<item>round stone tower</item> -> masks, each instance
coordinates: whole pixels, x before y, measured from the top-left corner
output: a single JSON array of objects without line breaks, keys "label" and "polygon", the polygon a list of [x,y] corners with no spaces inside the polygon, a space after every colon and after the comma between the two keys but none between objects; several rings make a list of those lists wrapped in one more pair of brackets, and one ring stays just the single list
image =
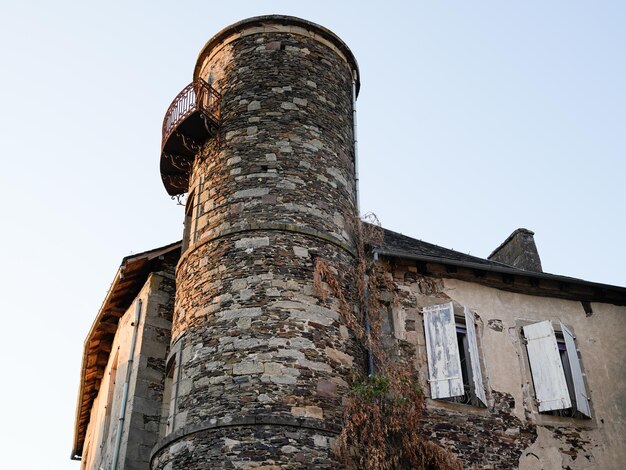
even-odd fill
[{"label": "round stone tower", "polygon": [[[169,194],[187,193],[185,241],[176,276],[176,301],[168,372],[171,401],[167,431],[152,457],[152,469],[205,468],[338,468],[332,460],[331,442],[342,426],[342,403],[353,368],[360,367],[363,359],[348,329],[342,323],[337,299],[332,295],[322,303],[314,289],[314,266],[317,258],[337,268],[338,279],[356,263],[352,229],[357,213],[354,151],[353,100],[359,85],[357,63],[347,46],[331,31],[302,19],[282,16],[263,16],[242,21],[222,30],[206,44],[199,56],[189,90],[192,111],[185,111],[185,105],[173,104],[164,123],[164,148],[161,164],[163,179]],[[355,293],[347,281],[342,294],[350,301]],[[202,103],[209,112],[198,114]]]}]

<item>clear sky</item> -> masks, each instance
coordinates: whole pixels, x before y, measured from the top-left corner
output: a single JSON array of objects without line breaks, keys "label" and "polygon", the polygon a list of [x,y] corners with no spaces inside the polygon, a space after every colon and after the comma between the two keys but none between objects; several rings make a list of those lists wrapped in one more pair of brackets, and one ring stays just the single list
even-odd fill
[{"label": "clear sky", "polygon": [[165,193],[158,170],[162,117],[173,97],[191,81],[195,60],[203,44],[221,28],[246,17],[275,13],[299,16],[326,26],[345,40],[359,61],[362,78],[358,109],[362,212],[373,211],[388,229],[484,258],[517,227],[533,229],[545,271],[609,284],[626,285],[625,218],[626,114],[626,3],[622,1],[386,1],[111,1],[104,2],[3,0],[0,4],[0,96],[3,110],[0,114],[3,264],[1,285],[3,337],[1,344],[3,425],[0,429],[0,467],[10,469],[79,469],[79,463],[69,461],[83,342],[123,256],[166,244],[181,238],[183,211]]}]

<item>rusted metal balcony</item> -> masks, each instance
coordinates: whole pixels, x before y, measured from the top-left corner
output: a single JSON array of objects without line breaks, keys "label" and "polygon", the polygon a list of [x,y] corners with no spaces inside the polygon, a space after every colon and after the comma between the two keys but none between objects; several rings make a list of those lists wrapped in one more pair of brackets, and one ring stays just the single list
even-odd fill
[{"label": "rusted metal balcony", "polygon": [[168,193],[173,196],[184,193],[188,190],[188,180],[195,156],[205,141],[216,135],[219,127],[220,117],[221,95],[206,82],[202,79],[198,79],[187,86],[177,95],[166,112],[162,129],[162,141],[160,169],[163,182]]}]

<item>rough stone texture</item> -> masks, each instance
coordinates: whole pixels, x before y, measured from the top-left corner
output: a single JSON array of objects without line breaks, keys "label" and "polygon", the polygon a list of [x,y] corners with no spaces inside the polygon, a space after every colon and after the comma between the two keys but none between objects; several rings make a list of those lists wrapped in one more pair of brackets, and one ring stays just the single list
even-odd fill
[{"label": "rough stone texture", "polygon": [[[328,438],[338,431],[342,418],[342,400],[353,365],[363,360],[352,339],[340,334],[341,321],[336,298],[321,304],[313,289],[313,271],[316,257],[339,269],[340,277],[354,265],[353,246],[350,224],[356,212],[352,135],[351,72],[344,58],[322,41],[277,25],[265,31],[228,38],[201,61],[200,75],[222,94],[222,118],[219,139],[207,141],[194,163],[189,189],[199,195],[199,206],[191,231],[194,235],[177,268],[177,290],[172,340],[184,339],[175,413],[174,442],[167,436],[152,459],[152,468],[333,468]],[[272,425],[274,421],[306,420],[307,425]],[[233,425],[245,417],[256,420],[241,427]],[[351,283],[346,283],[345,296],[352,301]]]},{"label": "rough stone texture", "polygon": [[488,259],[529,271],[542,272],[541,260],[534,240],[534,232],[523,228],[516,230],[497,248],[492,252]]},{"label": "rough stone texture", "polygon": [[[199,241],[228,233],[260,227],[284,227],[326,236],[348,246],[352,244],[346,219],[355,215],[355,189],[352,147],[351,76],[346,62],[327,46],[314,39],[295,34],[275,32],[245,36],[215,50],[202,68],[200,76],[212,82],[222,95],[222,119],[219,142],[209,141],[193,168],[190,191],[199,187],[202,176],[204,189],[200,195],[200,209],[194,228]],[[267,47],[271,43],[280,43],[279,49]]]},{"label": "rough stone texture", "polygon": [[[623,320],[626,308],[600,303],[593,303],[594,316],[588,317],[578,302],[512,293],[458,280],[422,276],[413,262],[396,260],[385,264],[387,275],[394,285],[394,294],[382,293],[382,297],[389,300],[389,318],[384,318],[389,337],[383,342],[403,365],[416,369],[423,389],[429,394],[425,339],[421,309],[426,306],[450,302],[471,308],[479,317],[478,344],[488,404],[488,408],[428,399],[423,431],[425,436],[438,442],[455,453],[468,468],[574,469],[593,468],[620,469],[626,457],[622,439],[626,432],[626,421],[624,411],[626,381],[623,374],[626,356],[621,344],[625,332]],[[592,404],[592,419],[562,417],[538,412],[534,401],[532,380],[519,330],[520,324],[545,320],[561,321],[573,329]],[[594,312],[602,312],[600,319]]]},{"label": "rough stone texture", "polygon": [[507,394],[500,394],[496,392],[494,396],[493,408],[484,414],[472,413],[462,408],[471,406],[450,404],[449,408],[437,408],[431,404],[424,417],[424,435],[433,441],[438,442],[458,456],[467,468],[474,466],[481,468],[509,468],[516,467],[518,461],[524,450],[534,442],[537,436],[536,427],[530,423],[521,422],[511,411],[515,404],[511,396]]},{"label": "rough stone texture", "polygon": [[186,436],[183,440],[175,441],[167,452],[158,453],[153,460],[153,469],[253,469],[258,470],[333,469],[338,465],[329,458],[329,451],[332,444],[334,433],[290,425],[276,425],[232,426],[200,431]]},{"label": "rough stone texture", "polygon": [[339,332],[340,320],[334,304],[320,305],[313,291],[313,260],[293,256],[292,245],[307,244],[325,259],[336,265],[351,265],[351,256],[329,243],[323,243],[298,233],[269,232],[254,232],[268,237],[273,242],[253,250],[237,245],[249,234],[238,234],[202,245],[190,254],[178,272],[178,291],[175,324],[179,331],[185,331],[185,348],[183,352],[182,391],[179,395],[179,412],[186,412],[186,421],[176,420],[181,426],[231,414],[249,414],[273,412],[298,415],[300,407],[317,406],[324,410],[324,419],[339,422],[341,418],[339,397],[332,400],[315,393],[320,380],[333,382],[345,392],[346,383],[342,378],[351,371],[350,359],[358,355],[352,343],[343,339]]}]

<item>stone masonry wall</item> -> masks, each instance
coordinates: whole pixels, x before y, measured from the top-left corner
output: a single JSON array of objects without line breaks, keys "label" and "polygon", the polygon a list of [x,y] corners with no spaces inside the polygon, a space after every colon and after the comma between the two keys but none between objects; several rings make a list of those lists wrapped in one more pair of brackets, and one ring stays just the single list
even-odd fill
[{"label": "stone masonry wall", "polygon": [[[145,469],[149,464],[150,453],[157,441],[165,370],[164,363],[169,344],[171,328],[171,314],[174,302],[173,266],[165,268],[163,272],[150,274],[142,289],[119,322],[110,357],[98,395],[94,402],[84,448],[84,468],[92,470],[111,467],[126,375],[132,339],[135,310],[135,302],[142,300],[142,309],[129,388],[127,411],[122,436],[118,467],[131,470]],[[119,360],[114,384],[110,382],[112,378],[111,371],[116,356]],[[113,390],[111,402],[107,403],[110,386]],[[109,416],[107,420],[107,406]]]},{"label": "stone masonry wall", "polygon": [[164,271],[150,275],[146,285],[149,289],[147,300],[144,304],[143,328],[139,337],[136,348],[138,354],[135,364],[134,379],[129,390],[130,401],[127,412],[128,425],[125,431],[121,456],[123,463],[122,468],[130,470],[145,470],[149,465],[151,452],[158,440],[161,418],[161,405],[163,394],[165,371],[165,360],[169,348],[175,292],[173,273]]},{"label": "stone masonry wall", "polygon": [[298,231],[319,234],[349,245],[351,241],[347,219],[355,214],[355,187],[354,176],[351,89],[351,74],[345,61],[315,39],[287,33],[248,35],[214,51],[200,74],[222,93],[222,121],[219,142],[210,141],[194,166],[190,190],[200,191],[200,208],[194,227],[197,240],[210,239],[225,233],[260,227],[297,226]]},{"label": "stone masonry wall", "polygon": [[335,433],[319,429],[310,429],[295,420],[292,422],[276,420],[273,424],[257,424],[253,422],[247,425],[216,426],[202,429],[174,443],[169,453],[159,453],[152,465],[157,468],[186,469],[215,469],[254,468],[258,470],[294,470],[306,468],[315,469],[337,469],[337,463],[332,460],[329,450]]},{"label": "stone masonry wall", "polygon": [[[340,277],[355,263],[350,223],[356,212],[352,137],[351,71],[343,57],[312,34],[299,34],[279,25],[249,35],[241,31],[214,47],[203,60],[200,75],[222,93],[222,120],[219,138],[206,143],[193,168],[190,191],[199,196],[200,210],[196,212],[189,248],[183,254],[177,270],[177,292],[172,340],[183,342],[179,360],[181,368],[174,429],[154,451],[151,468],[300,468],[309,464],[317,468],[335,468],[330,451],[331,438],[339,432],[342,416],[342,400],[353,367],[361,367],[362,357],[339,315],[337,299],[321,304],[313,289],[314,260],[319,257],[337,268]],[[353,299],[352,283],[347,281],[345,296]]]},{"label": "stone masonry wall", "polygon": [[534,232],[521,228],[514,231],[487,259],[507,264],[522,269],[538,272],[542,272],[541,261],[534,238]]},{"label": "stone masonry wall", "polygon": [[337,424],[341,422],[341,395],[348,389],[344,376],[349,375],[354,359],[358,354],[347,330],[341,323],[336,304],[320,305],[313,288],[313,265],[312,252],[335,265],[351,265],[351,256],[331,245],[300,234],[268,231],[254,231],[219,239],[203,245],[191,253],[178,272],[178,290],[186,294],[177,299],[175,324],[185,331],[178,413],[186,419],[176,419],[177,426],[197,424],[209,419],[240,415],[277,414],[317,418]]},{"label": "stone masonry wall", "polygon": [[[422,307],[450,302],[470,308],[478,315],[478,347],[488,403],[487,408],[438,400],[428,400],[423,429],[424,436],[440,443],[458,456],[467,468],[575,469],[592,468],[621,468],[624,457],[623,438],[626,426],[623,416],[623,368],[626,361],[626,354],[616,345],[622,336],[624,308],[593,303],[593,316],[588,316],[579,302],[511,293],[471,283],[421,275],[412,261],[385,263],[388,279],[393,282],[395,292],[384,294],[389,303],[385,325],[388,336],[385,343],[406,366],[417,369],[424,392],[429,396],[428,373]],[[533,385],[523,343],[520,339],[520,321],[535,322],[545,320],[561,321],[573,328],[592,404],[592,419],[587,419],[538,413],[533,397]]]}]

